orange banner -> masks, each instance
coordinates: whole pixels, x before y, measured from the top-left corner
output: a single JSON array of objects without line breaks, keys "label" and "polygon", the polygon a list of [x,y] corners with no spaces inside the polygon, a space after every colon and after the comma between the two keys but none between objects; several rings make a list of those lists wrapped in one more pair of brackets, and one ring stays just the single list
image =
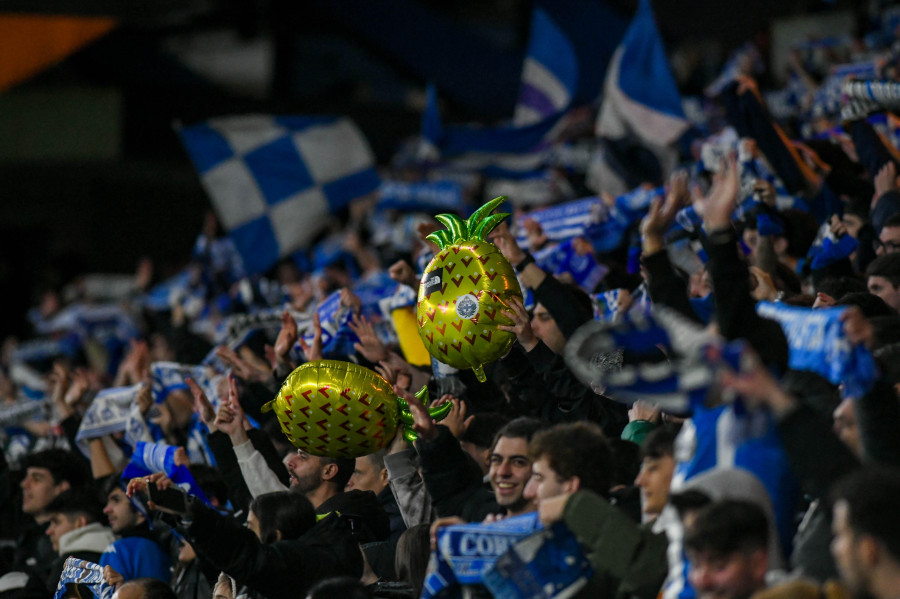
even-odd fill
[{"label": "orange banner", "polygon": [[88,44],[103,36],[116,27],[118,21],[110,18],[0,14],[0,93],[19,83],[60,62],[68,56]]}]

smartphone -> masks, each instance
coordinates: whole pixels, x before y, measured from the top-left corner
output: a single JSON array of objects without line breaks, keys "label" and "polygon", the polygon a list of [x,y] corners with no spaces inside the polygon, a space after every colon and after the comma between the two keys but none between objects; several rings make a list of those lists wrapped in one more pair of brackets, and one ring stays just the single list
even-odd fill
[{"label": "smartphone", "polygon": [[155,483],[148,484],[148,498],[160,508],[178,514],[186,514],[188,510],[187,501],[187,496],[185,492],[175,487],[171,487],[164,489],[159,489]]}]

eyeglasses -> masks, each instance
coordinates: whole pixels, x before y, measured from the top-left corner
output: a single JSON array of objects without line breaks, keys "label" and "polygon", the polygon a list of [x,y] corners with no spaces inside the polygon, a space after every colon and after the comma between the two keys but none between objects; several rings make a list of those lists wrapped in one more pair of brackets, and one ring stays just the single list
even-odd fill
[{"label": "eyeglasses", "polygon": [[873,242],[873,248],[876,252],[877,250],[882,249],[887,253],[897,252],[900,251],[900,242],[890,241],[884,242],[879,239],[875,239]]}]

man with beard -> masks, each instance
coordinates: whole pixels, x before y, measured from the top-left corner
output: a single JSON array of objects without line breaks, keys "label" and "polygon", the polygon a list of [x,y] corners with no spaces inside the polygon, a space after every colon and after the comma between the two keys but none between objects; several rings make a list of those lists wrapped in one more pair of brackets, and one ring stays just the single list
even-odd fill
[{"label": "man with beard", "polygon": [[[299,448],[295,453],[290,453],[282,460],[289,475],[289,490],[307,496],[319,516],[335,511],[351,521],[356,538],[362,543],[385,540],[391,532],[388,516],[379,504],[373,492],[356,490],[343,492],[355,469],[356,461],[351,458],[335,458],[315,456]],[[243,477],[248,489],[253,497],[268,493],[288,490],[269,467],[264,458],[254,447],[245,428],[245,416],[239,401],[236,385],[231,382],[229,396],[219,409],[214,426],[229,437]]]},{"label": "man with beard", "polygon": [[896,470],[878,469],[868,469],[853,473],[838,483],[833,494],[833,526],[834,536],[831,549],[843,582],[856,596],[870,596],[876,599],[892,599],[898,596],[900,585],[900,515],[897,508],[897,503],[900,496],[900,474]]},{"label": "man with beard", "polygon": [[343,459],[315,456],[300,449],[296,452],[287,456],[284,461],[290,477],[290,491],[302,494],[307,497],[319,515],[324,515],[336,511],[352,521],[356,535],[361,543],[385,540],[390,534],[390,525],[388,516],[371,490],[355,490],[343,491],[355,470],[355,459]]},{"label": "man with beard", "polygon": [[298,448],[297,453],[289,455],[285,461],[290,477],[290,489],[306,496],[317,510],[323,504],[343,491],[355,468],[355,459],[340,459],[314,456]]}]

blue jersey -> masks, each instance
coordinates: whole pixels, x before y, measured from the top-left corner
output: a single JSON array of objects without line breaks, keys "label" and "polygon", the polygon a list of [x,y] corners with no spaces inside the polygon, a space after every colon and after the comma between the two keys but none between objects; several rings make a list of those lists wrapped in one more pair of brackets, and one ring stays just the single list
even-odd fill
[{"label": "blue jersey", "polygon": [[142,537],[134,536],[120,539],[109,545],[100,557],[100,566],[109,565],[124,577],[125,581],[146,577],[160,579],[168,584],[171,579],[171,562],[167,553],[154,541]]}]

